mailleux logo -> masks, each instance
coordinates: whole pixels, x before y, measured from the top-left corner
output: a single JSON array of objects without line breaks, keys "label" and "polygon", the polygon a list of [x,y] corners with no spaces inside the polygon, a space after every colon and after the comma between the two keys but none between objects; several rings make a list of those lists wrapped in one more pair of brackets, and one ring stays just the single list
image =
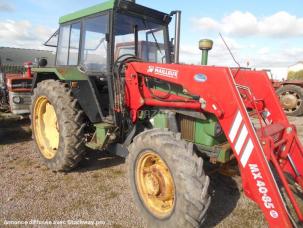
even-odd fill
[{"label": "mailleux logo", "polygon": [[149,66],[147,70],[147,73],[154,73],[154,74],[162,76],[171,78],[176,79],[178,78],[179,71],[165,68],[152,66]]},{"label": "mailleux logo", "polygon": [[153,73],[155,69],[155,67],[153,66],[149,66],[147,72],[148,73]]}]

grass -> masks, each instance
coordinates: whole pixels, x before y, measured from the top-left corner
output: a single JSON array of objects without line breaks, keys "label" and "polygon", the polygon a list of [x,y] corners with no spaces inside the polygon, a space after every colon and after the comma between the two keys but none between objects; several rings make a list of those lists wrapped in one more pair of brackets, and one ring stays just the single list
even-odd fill
[{"label": "grass", "polygon": [[63,180],[65,183],[66,184],[72,183],[75,179],[72,175],[67,174],[63,176]]},{"label": "grass", "polygon": [[20,158],[22,159],[18,159],[14,161],[13,160],[13,164],[19,167],[20,168],[28,168],[33,167],[34,163],[33,160],[26,158]]},{"label": "grass", "polygon": [[23,179],[27,182],[30,182],[34,180],[33,177],[29,176],[30,177],[26,177]]},{"label": "grass", "polygon": [[58,184],[54,183],[47,186],[47,192],[51,193],[53,191],[57,190],[60,186]]},{"label": "grass", "polygon": [[78,200],[77,200],[72,203],[71,204],[70,208],[73,209],[78,209],[89,208],[93,206],[91,203],[92,202],[90,202],[85,199],[80,199]]},{"label": "grass", "polygon": [[24,196],[26,192],[25,192],[24,188],[18,188],[16,191],[16,193],[14,197],[13,196],[13,200],[19,200],[24,199]]},{"label": "grass", "polygon": [[123,228],[123,226],[119,224],[115,224],[117,223],[111,225],[113,226],[111,227],[116,228]]},{"label": "grass", "polygon": [[116,198],[119,194],[119,193],[112,191],[111,191],[108,196],[107,198],[111,199]]},{"label": "grass", "polygon": [[102,173],[98,172],[97,173],[93,173],[92,176],[92,178],[97,179],[98,179],[104,176]]},{"label": "grass", "polygon": [[111,176],[109,177],[116,178],[120,177],[124,175],[124,172],[120,170],[115,169],[111,169],[109,175]]},{"label": "grass", "polygon": [[96,189],[98,193],[101,193],[106,192],[110,190],[110,186],[109,188],[108,186],[101,182],[99,185],[97,185]]}]

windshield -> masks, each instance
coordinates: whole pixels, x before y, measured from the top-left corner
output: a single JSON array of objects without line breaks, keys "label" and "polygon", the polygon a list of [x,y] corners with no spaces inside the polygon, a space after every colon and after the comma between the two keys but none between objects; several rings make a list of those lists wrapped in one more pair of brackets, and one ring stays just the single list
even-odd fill
[{"label": "windshield", "polygon": [[116,23],[115,40],[115,59],[122,55],[126,54],[130,54],[135,55],[136,51],[135,45],[136,33],[138,38],[137,51],[137,56],[145,61],[150,62],[166,63],[168,60],[167,51],[164,49],[169,45],[166,45],[166,40],[165,36],[166,32],[166,28],[165,25],[155,23],[139,17],[135,17],[121,14],[118,14]]}]

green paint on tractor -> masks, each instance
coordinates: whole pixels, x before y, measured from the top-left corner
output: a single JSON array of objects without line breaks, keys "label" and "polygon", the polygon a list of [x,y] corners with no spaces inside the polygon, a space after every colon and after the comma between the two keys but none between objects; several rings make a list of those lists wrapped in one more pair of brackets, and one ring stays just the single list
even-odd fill
[{"label": "green paint on tractor", "polygon": [[222,131],[218,134],[216,131],[218,130],[218,122],[215,116],[211,115],[210,114],[206,120],[196,120],[195,125],[195,130],[194,137],[195,135],[194,143],[209,146],[214,146],[220,144],[221,144],[227,141],[225,136]]},{"label": "green paint on tractor", "polygon": [[105,123],[101,123],[99,124],[95,124],[96,130],[92,140],[88,143],[85,145],[88,147],[95,150],[98,149],[102,149],[107,142],[108,141],[109,131],[111,131],[114,127],[113,125]]},{"label": "green paint on tractor", "polygon": [[163,84],[159,84],[154,86],[154,89],[158,91],[164,92],[171,95],[173,94],[174,95],[181,96],[185,98],[191,98],[191,96],[187,95],[181,86],[176,85],[172,84],[171,83],[170,88],[167,88],[167,85]]},{"label": "green paint on tractor", "polygon": [[154,122],[154,126],[157,128],[168,128],[168,118],[166,113],[160,113],[156,115],[153,120]]},{"label": "green paint on tractor", "polygon": [[76,81],[87,80],[87,77],[76,68],[78,67],[57,67],[49,68],[45,67],[47,68],[32,68],[32,72],[39,74],[53,74],[57,76],[60,80],[69,81],[75,80]]},{"label": "green paint on tractor", "polygon": [[[226,139],[225,135],[219,126],[218,121],[216,117],[212,115],[207,115],[207,118],[205,120],[195,119],[194,122],[194,138],[192,142],[204,150],[212,152],[213,154],[217,154],[217,161],[223,163],[224,163],[230,160],[231,150],[230,146]],[[168,113],[158,113],[153,119],[153,126],[156,128],[161,128],[161,129],[169,127],[168,120]]]},{"label": "green paint on tractor", "polygon": [[59,22],[61,24],[76,20],[81,18],[95,14],[108,10],[113,9],[115,4],[115,0],[111,0],[106,2],[87,8],[82,10],[60,17]]},{"label": "green paint on tractor", "polygon": [[229,144],[230,143],[226,143],[221,145],[220,144],[219,151],[217,158],[217,162],[224,163],[225,163],[231,160],[232,150]]}]

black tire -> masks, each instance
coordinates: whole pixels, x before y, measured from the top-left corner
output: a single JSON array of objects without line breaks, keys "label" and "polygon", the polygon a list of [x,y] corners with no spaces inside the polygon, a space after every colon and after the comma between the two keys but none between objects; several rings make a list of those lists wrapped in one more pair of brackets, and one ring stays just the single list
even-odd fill
[{"label": "black tire", "polygon": [[85,152],[84,131],[85,123],[84,125],[83,111],[81,111],[76,99],[73,98],[72,93],[68,85],[59,81],[51,80],[46,80],[41,82],[40,82],[34,90],[32,98],[31,118],[35,118],[33,115],[36,100],[40,97],[46,97],[54,108],[57,118],[57,123],[59,127],[59,144],[58,149],[55,155],[52,159],[47,159],[40,150],[36,138],[35,129],[32,122],[33,139],[35,140],[35,145],[37,150],[41,156],[42,159],[48,168],[54,171],[60,171],[65,172],[74,169],[81,160]]},{"label": "black tire", "polygon": [[[208,190],[210,181],[209,177],[205,175],[203,168],[203,160],[193,152],[193,144],[182,140],[180,134],[173,133],[167,130],[159,129],[152,129],[144,132],[137,136],[129,148],[130,153],[127,161],[130,185],[134,200],[140,213],[147,223],[148,227],[158,227],[175,228],[179,227],[186,228],[200,227],[205,220],[207,211],[211,201]],[[172,175],[175,186],[175,202],[173,211],[166,219],[160,219],[154,216],[145,205],[138,192],[135,175],[136,169],[136,164],[139,157],[147,150],[151,150],[158,154],[166,164]]]},{"label": "black tire", "polygon": [[303,115],[303,88],[300,87],[295,85],[286,85],[277,90],[277,93],[281,101],[281,97],[282,95],[288,92],[292,93],[296,93],[298,97],[298,102],[300,102],[298,107],[296,109],[292,110],[287,110],[282,106],[284,109],[287,115],[292,116],[299,116]]},{"label": "black tire", "polygon": [[10,111],[9,110],[9,102],[8,95],[6,91],[4,89],[0,88],[0,110],[6,112]]}]

